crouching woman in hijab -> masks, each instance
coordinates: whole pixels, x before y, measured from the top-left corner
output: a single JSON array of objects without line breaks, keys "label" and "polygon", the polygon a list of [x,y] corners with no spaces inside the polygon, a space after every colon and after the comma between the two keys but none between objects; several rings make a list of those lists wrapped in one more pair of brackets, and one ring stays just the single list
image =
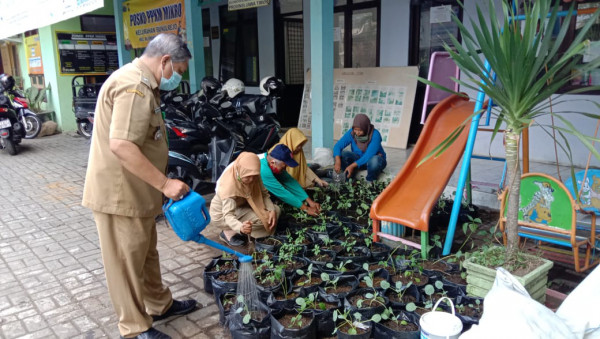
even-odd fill
[{"label": "crouching woman in hijab", "polygon": [[[367,169],[367,173],[366,180],[370,182],[376,180],[387,164],[386,158],[386,154],[381,144],[382,140],[380,132],[374,128],[367,116],[363,114],[357,114],[354,119],[352,129],[345,133],[339,141],[335,144],[333,153],[335,160],[334,169],[338,174],[343,170],[348,178],[353,177],[355,169]],[[343,151],[349,144],[351,147],[351,151]]]},{"label": "crouching woman in hijab", "polygon": [[256,153],[242,152],[235,161],[226,168],[217,182],[215,195],[211,202],[210,207],[211,224],[222,230],[220,234],[220,239],[230,246],[239,246],[244,245],[249,235],[255,238],[260,238],[273,234],[280,214],[280,209],[271,200],[268,192],[262,183],[260,175],[260,161]]}]

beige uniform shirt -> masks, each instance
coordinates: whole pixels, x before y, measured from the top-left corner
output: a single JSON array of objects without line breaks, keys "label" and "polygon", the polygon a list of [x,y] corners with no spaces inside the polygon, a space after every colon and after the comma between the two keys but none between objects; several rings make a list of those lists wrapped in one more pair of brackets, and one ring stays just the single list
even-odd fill
[{"label": "beige uniform shirt", "polygon": [[95,118],[82,204],[91,209],[98,212],[134,217],[152,217],[161,213],[162,193],[157,190],[125,169],[110,149],[109,140],[114,139],[128,140],[136,144],[153,165],[161,171],[166,171],[168,156],[166,132],[160,108],[160,99],[158,85],[151,71],[138,58],[131,63],[123,66],[109,77],[100,90],[95,113]]}]

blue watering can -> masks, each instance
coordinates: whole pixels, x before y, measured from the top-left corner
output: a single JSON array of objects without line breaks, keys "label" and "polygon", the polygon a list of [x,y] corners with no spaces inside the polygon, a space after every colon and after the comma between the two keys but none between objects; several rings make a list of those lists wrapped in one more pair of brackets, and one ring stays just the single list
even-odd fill
[{"label": "blue watering can", "polygon": [[203,197],[199,194],[192,191],[182,199],[175,202],[171,199],[163,206],[163,211],[169,223],[177,235],[184,241],[194,241],[201,244],[205,244],[234,255],[238,256],[241,263],[252,261],[252,256],[242,254],[227,247],[204,237],[201,233],[210,222],[210,216],[206,207],[206,203]]}]

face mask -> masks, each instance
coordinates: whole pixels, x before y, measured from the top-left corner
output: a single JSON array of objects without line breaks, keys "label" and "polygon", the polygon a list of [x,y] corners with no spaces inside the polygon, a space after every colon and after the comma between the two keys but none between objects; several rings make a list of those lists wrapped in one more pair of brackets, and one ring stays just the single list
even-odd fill
[{"label": "face mask", "polygon": [[273,173],[276,175],[280,174],[282,171],[283,170],[279,168],[274,166],[271,164],[269,164],[269,166]]},{"label": "face mask", "polygon": [[167,79],[162,76],[163,72],[163,69],[161,69],[161,79],[159,88],[165,91],[169,91],[173,90],[178,87],[179,84],[182,78],[182,76],[174,70],[172,60],[171,61],[171,65],[173,72],[172,76],[168,79]]}]

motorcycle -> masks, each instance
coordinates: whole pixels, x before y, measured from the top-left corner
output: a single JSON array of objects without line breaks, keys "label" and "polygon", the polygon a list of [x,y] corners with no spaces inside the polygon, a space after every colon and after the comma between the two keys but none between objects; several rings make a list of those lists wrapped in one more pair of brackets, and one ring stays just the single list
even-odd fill
[{"label": "motorcycle", "polygon": [[85,78],[82,76],[75,76],[72,80],[72,87],[73,103],[72,107],[75,115],[77,126],[77,133],[88,139],[91,138],[93,129],[95,106],[96,108],[97,97],[102,83],[85,83]]},{"label": "motorcycle", "polygon": [[[265,152],[278,141],[280,126],[276,119],[274,114],[262,112],[252,112],[242,104],[234,106],[231,101],[219,94],[210,99],[202,98],[194,103],[193,119],[189,118],[181,125],[185,113],[178,114],[172,110],[164,115],[169,136],[170,151],[169,155],[168,176],[185,181],[193,189],[199,189],[199,183],[215,183],[225,169],[241,152],[246,151],[257,153]],[[209,138],[207,153],[203,152],[197,153],[191,152],[184,154],[175,150],[171,145],[175,145],[177,141],[189,141],[192,135],[201,135]],[[194,138],[195,143],[206,145],[204,140]],[[175,114],[181,119],[174,119]]]},{"label": "motorcycle", "polygon": [[41,119],[32,111],[28,107],[28,101],[20,91],[13,88],[8,90],[9,98],[13,97],[11,103],[17,114],[18,118],[25,128],[26,132],[25,139],[32,139],[37,137],[41,131],[42,123]]},{"label": "motorcycle", "polygon": [[18,152],[18,145],[25,136],[26,132],[24,126],[20,123],[16,112],[12,106],[10,99],[5,94],[0,94],[0,149],[6,149],[10,155],[16,155]]}]

